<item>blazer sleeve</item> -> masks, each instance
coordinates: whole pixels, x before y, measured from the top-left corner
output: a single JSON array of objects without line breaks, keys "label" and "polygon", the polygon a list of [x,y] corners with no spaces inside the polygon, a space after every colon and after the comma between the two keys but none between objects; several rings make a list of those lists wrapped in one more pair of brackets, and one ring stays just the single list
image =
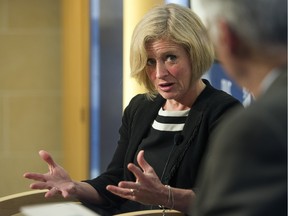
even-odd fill
[{"label": "blazer sleeve", "polygon": [[118,141],[118,145],[110,163],[108,166],[106,171],[96,178],[89,180],[84,181],[88,183],[95,188],[102,197],[107,200],[110,206],[119,207],[126,199],[120,198],[122,197],[117,196],[106,190],[106,185],[117,185],[119,181],[124,180],[124,169],[127,169],[124,163],[127,149],[128,149],[130,137],[131,127],[133,120],[134,115],[138,107],[144,99],[145,96],[143,94],[139,94],[132,98],[130,102],[124,111],[122,118],[122,123],[119,132],[120,137]]}]

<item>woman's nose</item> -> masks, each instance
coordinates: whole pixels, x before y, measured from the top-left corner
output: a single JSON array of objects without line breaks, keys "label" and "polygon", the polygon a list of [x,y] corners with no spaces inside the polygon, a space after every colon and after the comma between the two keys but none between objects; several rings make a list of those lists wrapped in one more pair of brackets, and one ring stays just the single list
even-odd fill
[{"label": "woman's nose", "polygon": [[156,76],[157,78],[161,78],[167,76],[168,74],[167,68],[166,67],[164,63],[157,63],[156,66]]}]

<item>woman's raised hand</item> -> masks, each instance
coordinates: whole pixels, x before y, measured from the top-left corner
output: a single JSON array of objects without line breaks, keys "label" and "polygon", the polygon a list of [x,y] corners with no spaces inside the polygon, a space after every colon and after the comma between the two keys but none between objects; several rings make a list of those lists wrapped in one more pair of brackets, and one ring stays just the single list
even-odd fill
[{"label": "woman's raised hand", "polygon": [[143,150],[138,153],[137,157],[137,161],[140,167],[139,167],[132,163],[128,164],[128,169],[133,173],[136,178],[136,182],[128,181],[123,181],[119,182],[118,186],[110,185],[109,184],[106,189],[115,194],[124,198],[139,202],[144,204],[148,204],[157,205],[167,203],[168,191],[167,187],[161,183],[159,178],[152,167],[148,163],[144,158],[144,152]]},{"label": "woman's raised hand", "polygon": [[37,181],[31,184],[30,183],[30,188],[33,189],[46,189],[50,190],[45,194],[45,197],[51,197],[57,194],[61,194],[64,197],[73,197],[76,192],[75,189],[75,184],[72,180],[67,172],[60,166],[56,163],[54,161],[51,155],[47,152],[43,150],[42,149],[39,153],[40,157],[47,163],[50,171],[44,174],[28,172],[24,174],[24,177],[28,179],[34,180]]}]

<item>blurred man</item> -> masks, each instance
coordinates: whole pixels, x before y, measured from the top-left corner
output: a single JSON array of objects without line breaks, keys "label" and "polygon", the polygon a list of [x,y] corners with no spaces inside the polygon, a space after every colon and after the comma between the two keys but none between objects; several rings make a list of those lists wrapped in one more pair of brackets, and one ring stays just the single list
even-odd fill
[{"label": "blurred man", "polygon": [[216,131],[202,167],[201,176],[198,180],[199,186],[199,192],[190,214],[194,216],[271,216],[287,216],[287,0],[194,0],[202,10],[200,13],[214,42],[218,58],[227,72],[238,84],[247,89],[254,95],[255,101],[245,110],[236,112]]}]

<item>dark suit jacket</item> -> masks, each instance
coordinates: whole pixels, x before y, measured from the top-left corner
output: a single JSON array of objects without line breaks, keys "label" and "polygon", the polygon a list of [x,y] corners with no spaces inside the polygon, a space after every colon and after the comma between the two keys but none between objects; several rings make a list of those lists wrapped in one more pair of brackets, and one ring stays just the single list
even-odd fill
[{"label": "dark suit jacket", "polygon": [[234,115],[226,122],[215,130],[215,137],[213,136],[212,141],[209,145],[208,155],[198,181],[200,187],[197,196],[197,200],[191,215],[196,216],[277,216],[287,216],[287,69],[285,68],[265,93],[250,106]]},{"label": "dark suit jacket", "polygon": [[[193,189],[198,170],[198,167],[205,149],[210,133],[223,115],[229,110],[235,106],[241,106],[240,102],[223,91],[217,90],[210,85],[208,81],[204,80],[206,87],[198,97],[190,111],[182,132],[183,138],[181,144],[177,145],[168,163],[166,171],[164,174],[163,183],[176,187]],[[119,129],[120,137],[116,151],[110,164],[105,172],[95,179],[87,181],[111,204],[107,208],[111,210],[114,208],[122,208],[122,204],[128,200],[126,200],[114,195],[105,189],[108,184],[117,185],[120,180],[136,180],[132,173],[128,171],[127,164],[133,162],[138,146],[149,130],[161,107],[165,103],[165,99],[158,95],[153,101],[147,100],[146,96],[142,94],[134,97],[130,102],[124,112],[121,128]],[[129,205],[129,210],[139,210],[139,205],[133,201],[134,205]]]}]

